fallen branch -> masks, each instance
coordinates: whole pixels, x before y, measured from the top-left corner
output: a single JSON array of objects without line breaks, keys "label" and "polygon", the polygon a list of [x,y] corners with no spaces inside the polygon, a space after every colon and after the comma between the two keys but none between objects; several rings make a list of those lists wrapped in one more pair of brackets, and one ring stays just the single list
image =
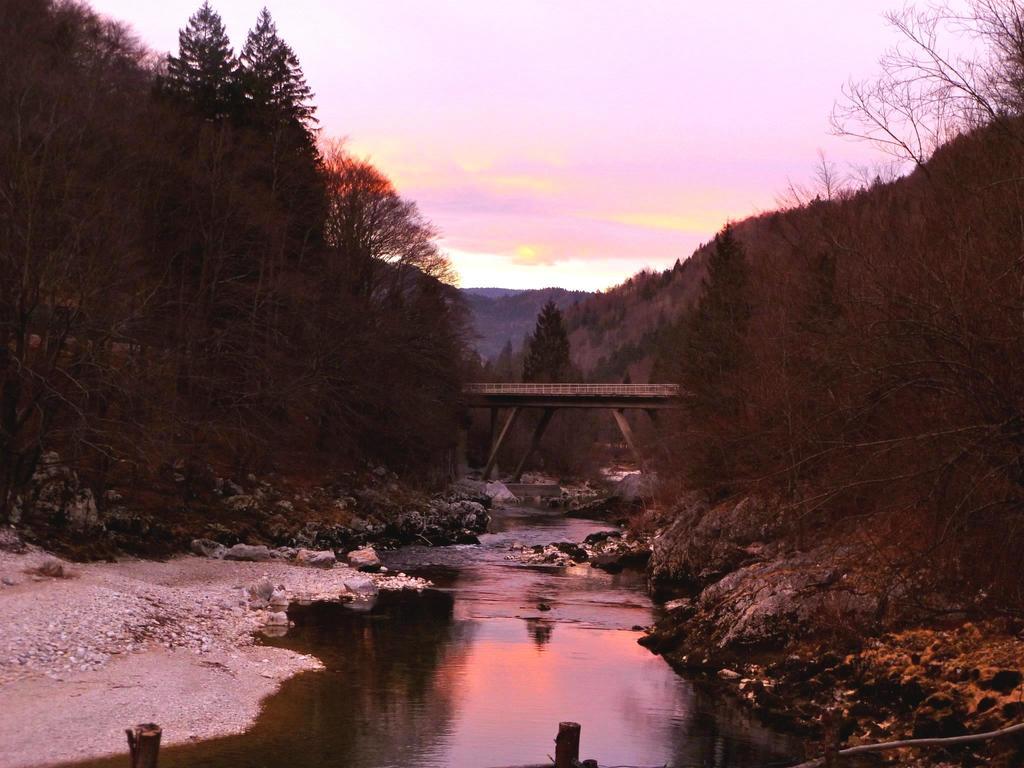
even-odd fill
[{"label": "fallen branch", "polygon": [[[1024,722],[993,731],[955,737],[910,739],[854,746],[838,751],[838,756],[843,757],[902,748],[933,747],[946,747],[957,746],[985,741],[1015,734],[1024,734]],[[795,768],[818,768],[825,765],[825,758],[819,758],[791,767]]]}]

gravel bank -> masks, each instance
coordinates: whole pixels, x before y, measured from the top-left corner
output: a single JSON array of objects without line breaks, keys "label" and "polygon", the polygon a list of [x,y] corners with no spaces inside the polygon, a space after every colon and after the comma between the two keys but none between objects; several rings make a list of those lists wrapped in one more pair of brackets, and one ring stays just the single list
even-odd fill
[{"label": "gravel bank", "polygon": [[256,563],[181,557],[165,562],[141,561],[83,564],[61,562],[65,577],[42,577],[37,569],[55,559],[38,550],[18,554],[0,551],[0,713],[0,765],[9,768],[46,765],[125,751],[123,728],[136,722],[155,721],[164,727],[164,743],[172,744],[241,732],[251,725],[259,711],[259,702],[290,676],[322,665],[313,657],[255,644],[257,631],[281,618],[281,607],[252,608],[247,588],[266,579],[290,600],[370,599],[377,589],[423,588],[424,582],[406,577],[362,574],[342,565],[331,569],[306,568],[283,562]]}]

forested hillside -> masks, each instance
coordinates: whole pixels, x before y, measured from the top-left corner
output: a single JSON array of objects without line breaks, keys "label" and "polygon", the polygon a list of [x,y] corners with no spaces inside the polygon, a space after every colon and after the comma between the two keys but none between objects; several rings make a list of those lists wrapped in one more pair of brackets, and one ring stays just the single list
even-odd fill
[{"label": "forested hillside", "polygon": [[628,378],[633,381],[646,381],[650,378],[656,349],[667,330],[674,325],[684,310],[692,306],[699,296],[704,267],[706,247],[702,247],[687,259],[662,272],[646,271],[638,273],[619,285],[590,297],[567,311],[567,324],[570,331],[573,361],[589,380],[616,382]]},{"label": "forested hillside", "polygon": [[467,302],[474,333],[474,345],[483,360],[495,361],[503,351],[509,352],[518,351],[533,328],[538,312],[550,299],[561,309],[567,309],[593,295],[584,291],[572,291],[560,288],[549,288],[525,290],[471,288],[461,290]]},{"label": "forested hillside", "polygon": [[240,470],[299,465],[307,472],[371,458],[412,473],[431,473],[455,443],[459,378],[465,338],[464,311],[430,225],[379,170],[319,136],[312,97],[297,58],[264,10],[236,55],[219,16],[205,3],[181,31],[179,51],[167,58],[149,52],[119,23],[100,18],[82,4],[57,0],[11,0],[0,4],[0,520],[6,519],[44,452],[55,451],[87,478],[99,498],[107,484],[143,484],[173,462],[182,477],[209,464]]}]

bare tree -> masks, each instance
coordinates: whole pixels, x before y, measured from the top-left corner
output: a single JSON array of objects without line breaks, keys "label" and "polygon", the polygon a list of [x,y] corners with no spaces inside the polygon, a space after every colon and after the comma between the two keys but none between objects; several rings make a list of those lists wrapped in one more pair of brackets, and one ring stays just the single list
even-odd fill
[{"label": "bare tree", "polygon": [[1024,101],[1024,19],[1017,0],[970,0],[962,10],[944,4],[886,14],[889,22],[899,34],[902,41],[880,59],[881,74],[874,80],[851,81],[843,88],[843,98],[832,111],[832,126],[837,134],[871,141],[899,160],[921,168],[937,148],[963,132],[993,122],[1018,132],[1010,117],[1020,114]]}]

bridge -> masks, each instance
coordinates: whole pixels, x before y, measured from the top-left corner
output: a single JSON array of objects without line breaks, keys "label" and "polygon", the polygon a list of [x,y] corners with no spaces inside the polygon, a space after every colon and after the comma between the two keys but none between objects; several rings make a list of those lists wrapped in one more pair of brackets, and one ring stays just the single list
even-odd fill
[{"label": "bridge", "polygon": [[[483,480],[489,479],[503,444],[523,409],[541,409],[543,413],[533,433],[528,450],[519,462],[512,477],[516,483],[520,480],[526,464],[536,449],[555,411],[560,408],[593,408],[610,410],[629,448],[643,464],[633,434],[624,412],[628,409],[642,409],[656,422],[658,410],[680,407],[680,388],[673,384],[595,384],[573,383],[471,383],[464,386],[463,393],[467,407],[488,408],[491,412],[491,435],[489,455],[483,474]],[[500,409],[509,409],[504,422],[495,436]]]}]

